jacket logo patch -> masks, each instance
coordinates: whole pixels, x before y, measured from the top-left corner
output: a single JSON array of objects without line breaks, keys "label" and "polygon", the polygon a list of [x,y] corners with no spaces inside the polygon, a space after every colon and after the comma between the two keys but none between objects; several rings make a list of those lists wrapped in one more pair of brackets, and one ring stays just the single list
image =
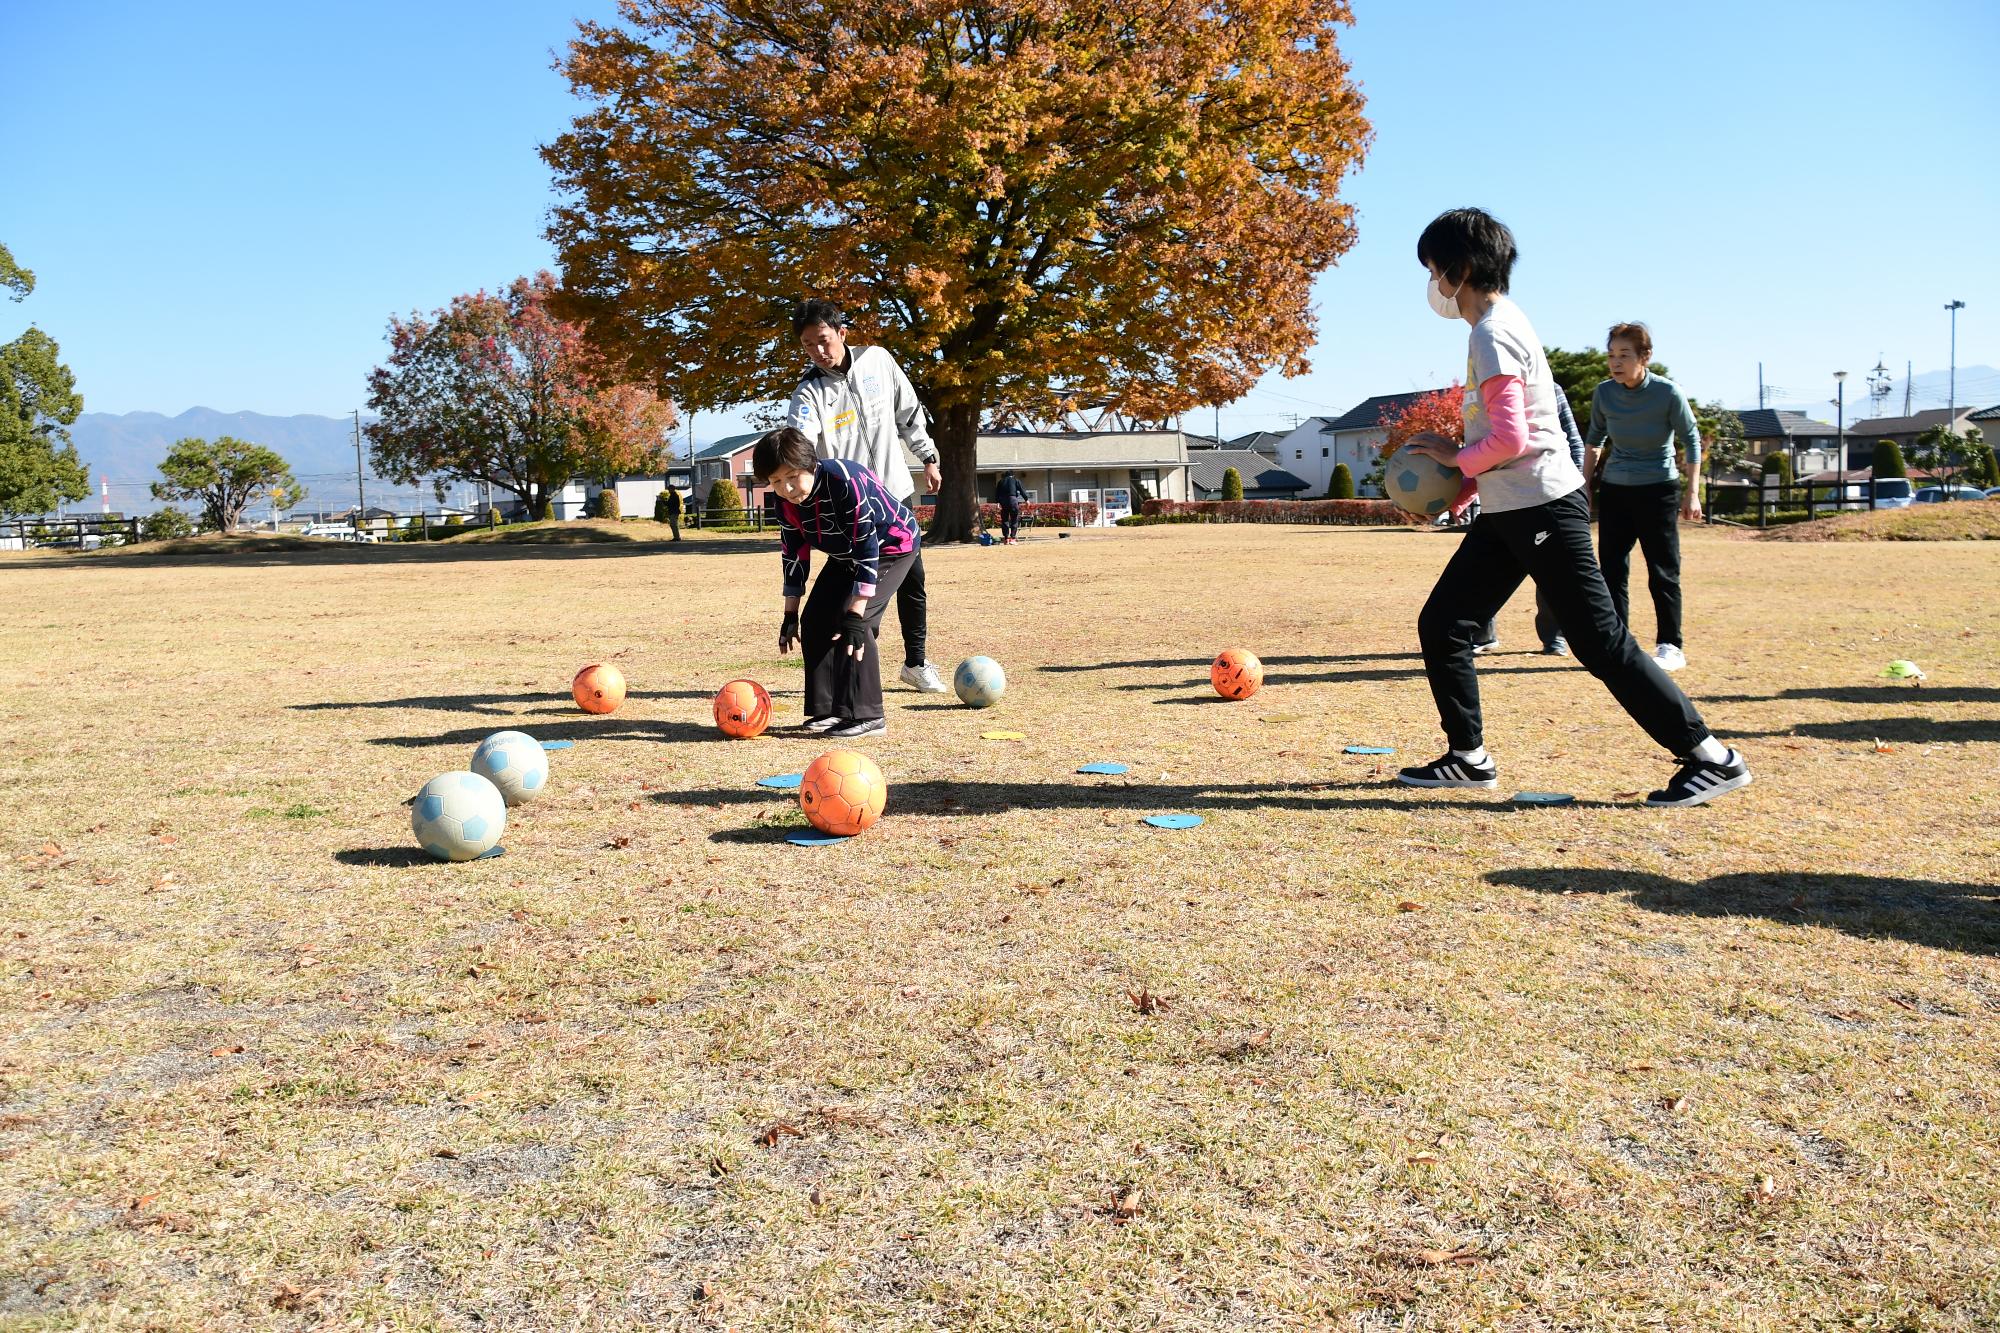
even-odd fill
[{"label": "jacket logo patch", "polygon": [[848,409],[835,416],[833,424],[836,429],[843,429],[853,426],[857,420],[854,409]]}]

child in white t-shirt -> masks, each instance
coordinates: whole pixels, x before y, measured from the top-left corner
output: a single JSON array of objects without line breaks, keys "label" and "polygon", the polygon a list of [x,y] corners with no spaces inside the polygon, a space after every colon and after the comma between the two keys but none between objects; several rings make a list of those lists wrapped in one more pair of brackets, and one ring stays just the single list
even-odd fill
[{"label": "child in white t-shirt", "polygon": [[1467,478],[1461,504],[1476,494],[1482,506],[1420,613],[1418,627],[1427,673],[1450,749],[1434,763],[1400,770],[1398,781],[1420,787],[1495,787],[1498,770],[1485,750],[1474,650],[1487,625],[1526,577],[1546,599],[1578,662],[1601,680],[1638,724],[1681,763],[1668,785],[1647,797],[1650,805],[1695,806],[1752,781],[1743,757],[1714,738],[1690,701],[1633,639],[1619,619],[1595,557],[1585,484],[1559,420],[1556,387],[1538,337],[1524,313],[1506,294],[1517,251],[1511,231],[1480,209],[1457,209],[1435,218],[1418,239],[1418,257],[1431,274],[1427,296],[1435,313],[1471,324],[1464,404],[1464,446],[1426,433],[1402,448],[1460,468]]}]

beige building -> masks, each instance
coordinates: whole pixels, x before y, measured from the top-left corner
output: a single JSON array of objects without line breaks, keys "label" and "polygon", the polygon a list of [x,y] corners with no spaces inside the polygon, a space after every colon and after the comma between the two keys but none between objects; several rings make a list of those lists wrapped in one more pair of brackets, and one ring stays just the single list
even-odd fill
[{"label": "beige building", "polygon": [[[976,446],[978,490],[983,501],[991,502],[1001,477],[1010,469],[1027,490],[1030,503],[1091,503],[1099,506],[1099,524],[1109,524],[1120,516],[1139,512],[1145,498],[1188,500],[1189,455],[1186,436],[1180,431],[1112,431],[1048,433],[980,433]],[[912,468],[920,505],[934,502],[935,497],[925,491],[921,468]]]}]

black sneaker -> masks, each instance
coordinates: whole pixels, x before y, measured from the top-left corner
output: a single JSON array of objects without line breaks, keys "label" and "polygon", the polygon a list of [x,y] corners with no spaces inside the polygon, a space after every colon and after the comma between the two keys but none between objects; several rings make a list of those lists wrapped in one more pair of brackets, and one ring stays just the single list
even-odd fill
[{"label": "black sneaker", "polygon": [[1678,807],[1699,805],[1727,792],[1749,785],[1753,779],[1741,755],[1731,748],[1720,763],[1687,757],[1666,788],[1649,793],[1645,804],[1656,807]]},{"label": "black sneaker", "polygon": [[823,733],[841,724],[842,719],[836,715],[808,718],[801,726],[801,730],[810,733]]},{"label": "black sneaker", "polygon": [[836,724],[824,730],[824,734],[832,738],[849,739],[885,734],[887,729],[885,718],[874,718],[847,720],[836,720]]},{"label": "black sneaker", "polygon": [[1405,768],[1399,771],[1396,779],[1404,785],[1432,788],[1492,788],[1497,786],[1497,767],[1490,761],[1482,765],[1475,765],[1447,751],[1444,756],[1428,765]]}]

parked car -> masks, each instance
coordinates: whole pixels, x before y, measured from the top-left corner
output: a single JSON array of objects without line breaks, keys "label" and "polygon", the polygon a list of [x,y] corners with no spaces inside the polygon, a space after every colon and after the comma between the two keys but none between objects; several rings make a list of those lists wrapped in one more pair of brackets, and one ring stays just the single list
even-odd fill
[{"label": "parked car", "polygon": [[1916,491],[1914,498],[1916,503],[1936,503],[1954,500],[1973,500],[1984,499],[1987,493],[1979,488],[1966,485],[1953,485],[1948,487],[1940,486],[1926,486]]},{"label": "parked car", "polygon": [[1987,499],[1991,499],[2000,498],[2000,487],[1993,487],[1987,489],[1984,493]]},{"label": "parked car", "polygon": [[1907,507],[1913,503],[1913,485],[1907,478],[1881,478],[1873,481],[1876,508],[1898,508]]},{"label": "parked car", "polygon": [[348,524],[324,523],[313,523],[306,526],[299,535],[310,538],[322,538],[342,541],[374,543],[380,540],[375,534],[365,531],[358,531]]}]

